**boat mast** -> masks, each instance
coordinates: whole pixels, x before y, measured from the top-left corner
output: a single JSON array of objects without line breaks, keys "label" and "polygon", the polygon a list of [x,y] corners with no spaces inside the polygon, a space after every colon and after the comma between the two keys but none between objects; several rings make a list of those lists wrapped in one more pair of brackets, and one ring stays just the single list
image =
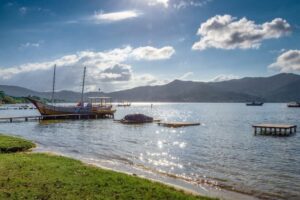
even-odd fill
[{"label": "boat mast", "polygon": [[52,87],[53,85],[52,90],[52,96],[51,100],[52,104],[54,104],[54,100],[55,86],[56,72],[56,64],[54,66],[53,79],[53,83]]},{"label": "boat mast", "polygon": [[86,67],[84,67],[83,78],[82,88],[81,99],[82,107],[84,104],[84,93],[85,79],[86,71]]}]

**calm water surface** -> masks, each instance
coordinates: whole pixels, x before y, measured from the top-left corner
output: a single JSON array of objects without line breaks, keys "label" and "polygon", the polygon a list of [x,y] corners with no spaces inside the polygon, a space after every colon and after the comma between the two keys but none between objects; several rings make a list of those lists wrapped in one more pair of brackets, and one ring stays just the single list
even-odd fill
[{"label": "calm water surface", "polygon": [[[296,124],[300,128],[300,109],[287,108],[285,104],[266,104],[262,107],[248,107],[243,104],[199,103],[192,104],[174,103],[156,103],[151,110],[150,103],[136,103],[128,108],[118,108],[115,118],[119,119],[129,113],[144,113],[159,119],[171,121],[200,121],[203,125],[176,129],[161,127],[156,124],[134,125],[125,125],[109,120],[94,120],[50,122],[0,123],[0,132],[22,136],[37,142],[41,151],[52,151],[62,153],[69,156],[85,160],[89,160],[110,166],[121,166],[125,169],[138,168],[156,174],[174,175],[192,183],[205,183],[222,188],[244,192],[264,199],[300,199],[300,133],[287,137],[253,136],[252,124],[266,122]],[[37,110],[0,110],[0,116],[13,116],[36,115]]]}]

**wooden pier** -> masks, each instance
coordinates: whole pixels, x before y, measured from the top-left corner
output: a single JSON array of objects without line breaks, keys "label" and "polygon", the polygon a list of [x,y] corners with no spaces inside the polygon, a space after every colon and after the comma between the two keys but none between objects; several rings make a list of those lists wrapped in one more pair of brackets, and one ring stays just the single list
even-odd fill
[{"label": "wooden pier", "polygon": [[45,115],[29,116],[5,117],[0,117],[0,121],[3,122],[11,122],[9,123],[16,122],[24,121],[26,122],[32,120],[39,120],[37,121],[43,120],[47,120],[66,119],[71,119],[75,120],[86,119],[99,119],[110,118],[114,118],[114,115],[112,114],[103,114],[99,115],[95,114],[61,114],[59,115]]},{"label": "wooden pier", "polygon": [[258,124],[252,126],[254,129],[254,133],[255,135],[259,134],[264,135],[283,136],[288,136],[292,134],[297,132],[297,126],[295,125],[277,124]]}]

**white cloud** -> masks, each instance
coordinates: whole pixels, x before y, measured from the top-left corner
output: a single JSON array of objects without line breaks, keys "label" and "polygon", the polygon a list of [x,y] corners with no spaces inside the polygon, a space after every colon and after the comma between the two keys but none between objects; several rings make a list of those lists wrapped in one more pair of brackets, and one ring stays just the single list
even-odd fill
[{"label": "white cloud", "polygon": [[116,64],[112,66],[108,68],[107,68],[100,73],[99,72],[98,76],[94,76],[95,81],[100,80],[104,82],[119,81],[128,81],[131,79],[132,75],[132,71],[131,66],[123,64]]},{"label": "white cloud", "polygon": [[219,75],[215,77],[210,81],[215,82],[219,82],[226,81],[234,79],[238,79],[239,77],[240,76],[236,76],[231,74],[228,75],[223,74]]},{"label": "white cloud", "polygon": [[32,47],[36,48],[41,47],[39,46],[43,43],[42,42],[30,43],[32,42],[28,42],[23,44],[22,45],[21,43],[20,48],[27,48]]},{"label": "white cloud", "polygon": [[167,8],[169,5],[169,0],[146,0],[148,1],[148,5],[151,6],[162,5]]},{"label": "white cloud", "polygon": [[270,53],[276,53],[277,54],[285,52],[287,50],[284,48],[280,49],[269,50]]},{"label": "white cloud", "polygon": [[300,50],[288,50],[277,57],[276,62],[272,63],[270,66],[269,64],[269,68],[271,68],[279,70],[283,72],[300,72]]},{"label": "white cloud", "polygon": [[113,22],[120,21],[133,18],[139,17],[142,13],[138,11],[134,10],[124,10],[126,11],[114,12],[109,13],[105,13],[99,12],[101,13],[95,13],[95,14],[93,18],[96,22]]},{"label": "white cloud", "polygon": [[5,7],[12,7],[14,4],[15,3],[9,2],[6,4],[5,3]]},{"label": "white cloud", "polygon": [[[125,83],[120,81],[118,82],[102,82],[101,85],[101,91],[102,89],[105,91],[111,91],[122,90],[136,87],[140,86],[159,85],[165,84],[169,82],[169,80],[160,79],[150,74],[137,74],[133,73],[131,77],[130,81],[126,81]],[[96,87],[95,87],[94,91],[98,88]]]},{"label": "white cloud", "polygon": [[28,11],[28,8],[26,7],[20,7],[19,9],[19,13],[22,15],[26,15]]},{"label": "white cloud", "polygon": [[188,72],[184,74],[177,79],[181,80],[185,80],[189,77],[195,74],[192,72]]},{"label": "white cloud", "polygon": [[140,60],[157,60],[168,59],[175,53],[175,49],[173,47],[169,46],[164,47],[160,48],[156,48],[149,46],[145,46],[147,47],[141,47],[137,48],[132,51],[132,55],[135,59]]},{"label": "white cloud", "polygon": [[[0,84],[18,85],[42,91],[51,89],[52,74],[53,66],[57,64],[57,89],[79,89],[81,79],[83,66],[87,66],[87,88],[97,88],[101,85],[105,85],[106,89],[118,89],[119,86],[126,87],[133,85],[143,84],[151,82],[149,76],[142,78],[143,75],[135,76],[131,66],[123,63],[129,60],[157,60],[170,58],[170,55],[166,55],[164,49],[167,47],[162,47],[161,49],[152,47],[140,47],[135,49],[130,46],[122,48],[118,48],[108,51],[101,52],[89,51],[81,51],[74,54],[66,55],[57,59],[45,62],[28,63],[7,68],[0,68]],[[145,48],[155,49],[158,51],[151,52],[148,54],[141,54],[137,53]],[[162,57],[159,53],[163,53]],[[151,79],[152,83],[155,79]]]},{"label": "white cloud", "polygon": [[174,8],[180,10],[178,9],[182,9],[190,6],[195,7],[200,7],[204,6],[213,0],[182,0],[175,2],[173,5]]},{"label": "white cloud", "polygon": [[266,39],[277,38],[287,35],[291,32],[291,27],[289,23],[285,20],[280,18],[275,18],[270,22],[266,22],[262,24],[255,24],[255,22],[247,19],[245,17],[238,20],[238,19],[229,15],[216,15],[205,22],[201,24],[200,28],[198,30],[197,35],[201,36],[200,41],[193,44],[192,49],[197,50],[204,50],[208,48],[229,49],[234,49],[238,48],[240,49],[259,48],[262,41]]}]

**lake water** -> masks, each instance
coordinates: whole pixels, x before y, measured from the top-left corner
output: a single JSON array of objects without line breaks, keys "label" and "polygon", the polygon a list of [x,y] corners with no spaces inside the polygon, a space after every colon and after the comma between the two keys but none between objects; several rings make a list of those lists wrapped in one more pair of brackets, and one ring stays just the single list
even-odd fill
[{"label": "lake water", "polygon": [[[38,151],[50,151],[60,153],[89,162],[126,171],[143,171],[156,176],[176,177],[188,184],[198,184],[223,190],[230,190],[242,192],[263,199],[300,199],[300,133],[287,137],[254,136],[252,124],[265,122],[294,124],[300,126],[300,109],[287,108],[285,104],[266,104],[261,107],[248,107],[244,104],[216,103],[155,103],[151,110],[150,103],[135,103],[129,108],[118,108],[115,118],[119,119],[129,113],[143,113],[167,121],[201,121],[201,126],[188,127],[175,129],[158,126],[157,124],[133,125],[124,125],[109,119],[103,120],[82,120],[50,122],[33,122],[0,123],[0,132],[21,136],[35,141],[38,145]],[[13,116],[36,115],[37,110],[0,110],[0,116]]]}]

